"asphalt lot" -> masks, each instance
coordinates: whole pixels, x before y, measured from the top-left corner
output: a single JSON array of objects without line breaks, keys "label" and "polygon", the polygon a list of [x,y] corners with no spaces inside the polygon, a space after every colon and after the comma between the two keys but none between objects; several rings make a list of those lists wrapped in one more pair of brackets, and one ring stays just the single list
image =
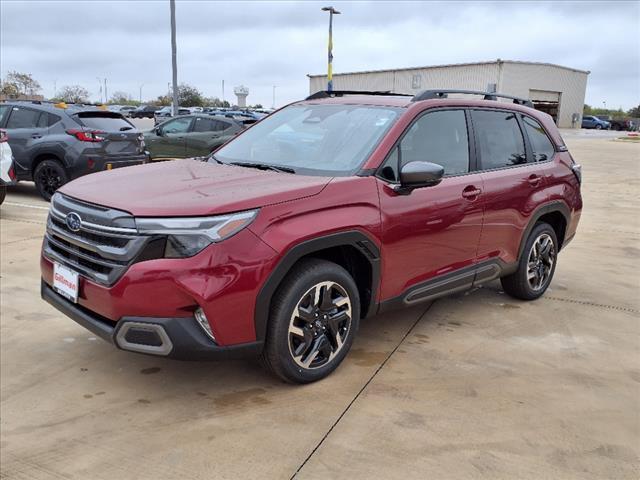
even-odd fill
[{"label": "asphalt lot", "polygon": [[0,211],[0,357],[1,477],[7,479],[161,479],[166,478],[215,479],[348,478],[422,479],[487,478],[638,479],[640,473],[640,144],[611,141],[612,132],[566,132],[565,139],[575,159],[584,165],[584,212],[576,239],[560,255],[555,278],[545,297],[529,304],[504,296],[497,281],[477,290],[409,310],[379,316],[365,322],[345,363],[327,380],[308,386],[288,386],[266,375],[255,362],[184,363],[118,351],[92,335],[39,299],[39,252],[47,209],[28,182],[12,188]]}]

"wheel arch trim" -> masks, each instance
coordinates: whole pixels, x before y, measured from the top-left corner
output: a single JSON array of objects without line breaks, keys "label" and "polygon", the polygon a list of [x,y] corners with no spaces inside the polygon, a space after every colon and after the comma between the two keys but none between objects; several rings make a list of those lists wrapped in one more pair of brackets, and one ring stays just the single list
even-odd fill
[{"label": "wheel arch trim", "polygon": [[362,253],[371,266],[371,296],[367,316],[377,313],[377,295],[380,278],[380,249],[371,237],[358,230],[349,230],[326,235],[302,241],[289,248],[279,261],[264,283],[259,292],[256,301],[254,322],[255,322],[256,341],[265,341],[271,301],[278,287],[294,265],[304,257],[329,248],[344,246],[352,246]]},{"label": "wheel arch trim", "polygon": [[536,208],[532,214],[528,223],[521,237],[517,258],[520,259],[527,241],[531,232],[541,217],[547,214],[557,212],[561,213],[565,220],[566,226],[570,226],[570,210],[565,202],[559,200],[546,203]]}]

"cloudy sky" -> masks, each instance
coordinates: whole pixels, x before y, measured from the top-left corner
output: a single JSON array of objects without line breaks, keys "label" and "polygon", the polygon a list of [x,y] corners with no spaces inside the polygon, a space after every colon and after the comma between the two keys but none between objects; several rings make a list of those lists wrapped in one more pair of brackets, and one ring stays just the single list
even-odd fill
[{"label": "cloudy sky", "polygon": [[[640,2],[474,2],[470,3],[408,2],[332,2],[342,13],[334,19],[334,72],[406,67],[505,59],[555,63],[589,71],[586,103],[627,109],[640,103]],[[55,85],[81,84],[90,91],[94,100],[99,99],[98,78],[107,78],[109,92],[124,91],[137,98],[142,84],[143,99],[150,99],[166,92],[171,76],[169,0],[37,1],[0,0],[0,74],[13,70],[31,73],[42,85],[45,96],[53,96]],[[232,99],[232,86],[243,84],[250,89],[249,103],[272,104],[272,87],[276,85],[276,105],[302,98],[309,91],[306,74],[326,71],[327,14],[319,8],[331,2],[249,1],[222,2],[177,0],[178,80],[195,86],[208,96],[222,96],[221,82],[225,80],[226,99]]]}]

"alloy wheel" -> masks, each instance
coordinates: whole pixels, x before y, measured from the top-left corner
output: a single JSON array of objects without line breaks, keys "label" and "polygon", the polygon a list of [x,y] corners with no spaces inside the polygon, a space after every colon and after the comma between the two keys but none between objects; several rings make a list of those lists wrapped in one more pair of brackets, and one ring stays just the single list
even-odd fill
[{"label": "alloy wheel", "polygon": [[54,194],[59,187],[62,186],[62,179],[59,173],[55,168],[48,166],[44,166],[40,171],[38,175],[38,181],[41,186],[43,191],[50,196]]},{"label": "alloy wheel", "polygon": [[537,237],[533,244],[529,253],[527,268],[527,279],[530,286],[534,291],[538,291],[542,289],[546,286],[550,279],[554,264],[556,255],[555,246],[552,238],[548,233],[544,233]]},{"label": "alloy wheel", "polygon": [[298,366],[307,369],[314,369],[319,368],[331,362],[342,349],[351,329],[352,317],[352,311],[351,300],[346,290],[336,282],[326,281],[315,285],[305,292],[298,302],[291,316],[288,331],[288,341],[290,354]]}]

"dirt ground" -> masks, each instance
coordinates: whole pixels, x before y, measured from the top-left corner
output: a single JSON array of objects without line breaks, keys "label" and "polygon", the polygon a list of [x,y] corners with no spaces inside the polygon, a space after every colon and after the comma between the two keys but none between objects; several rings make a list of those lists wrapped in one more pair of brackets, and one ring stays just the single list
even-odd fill
[{"label": "dirt ground", "polygon": [[5,479],[284,479],[288,478],[485,479],[638,479],[640,473],[640,145],[613,141],[610,134],[568,133],[565,138],[573,155],[584,167],[584,212],[576,239],[561,253],[553,285],[542,299],[526,304],[503,295],[499,283],[423,306],[366,320],[345,363],[327,380],[308,386],[288,386],[265,374],[255,362],[184,363],[115,350],[39,299],[39,253],[47,209],[28,182],[12,188],[0,211],[0,359],[1,477]]}]

